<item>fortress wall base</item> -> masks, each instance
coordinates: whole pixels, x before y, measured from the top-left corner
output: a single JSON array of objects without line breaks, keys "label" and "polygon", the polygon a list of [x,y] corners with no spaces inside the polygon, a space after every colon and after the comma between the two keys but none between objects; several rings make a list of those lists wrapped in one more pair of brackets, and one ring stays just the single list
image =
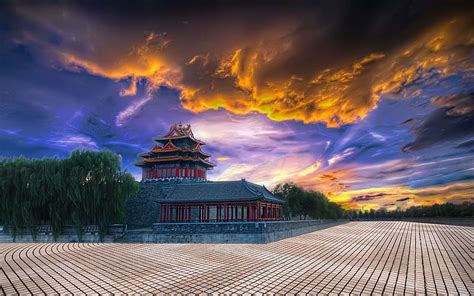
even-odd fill
[{"label": "fortress wall base", "polygon": [[231,243],[254,244],[264,244],[299,235],[346,223],[348,221],[334,221],[309,220],[305,221],[286,221],[264,222],[253,222],[211,223],[178,223],[154,224],[154,229],[130,231],[116,242],[133,243]]},{"label": "fortress wall base", "polygon": [[83,234],[81,241],[76,234],[72,235],[59,235],[55,241],[53,235],[45,234],[38,234],[34,240],[32,234],[23,235],[19,235],[14,239],[12,235],[3,233],[0,236],[0,243],[34,243],[62,243],[79,242],[79,241],[88,243],[111,242],[115,239],[113,235],[106,235],[101,242],[99,235],[89,234]]}]

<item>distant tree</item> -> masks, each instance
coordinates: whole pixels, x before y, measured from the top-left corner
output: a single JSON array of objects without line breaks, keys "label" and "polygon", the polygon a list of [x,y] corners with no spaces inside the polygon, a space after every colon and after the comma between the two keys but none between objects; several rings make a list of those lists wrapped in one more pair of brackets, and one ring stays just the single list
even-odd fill
[{"label": "distant tree", "polygon": [[120,156],[109,152],[74,151],[68,159],[53,159],[31,160],[21,158],[0,160],[0,222],[13,231],[14,237],[19,230],[28,228],[35,237],[36,225],[48,223],[52,225],[54,237],[57,237],[63,225],[68,224],[79,226],[87,224],[98,224],[101,237],[105,234],[108,225],[112,223],[121,223],[124,219],[124,206],[126,198],[138,190],[138,185],[131,175],[120,168]]},{"label": "distant tree", "polygon": [[300,219],[305,219],[308,217],[315,219],[323,218],[332,219],[341,218],[344,213],[341,207],[335,203],[329,201],[327,197],[323,193],[310,190],[306,190],[293,183],[286,183],[282,184],[278,184],[273,191],[275,195],[287,200],[289,202],[285,207],[285,216],[290,218],[295,217],[300,217]]},{"label": "distant tree", "polygon": [[377,210],[373,209],[369,211],[359,211],[357,215],[346,213],[345,216],[356,216],[363,219],[368,218],[374,219],[383,218],[406,218],[429,217],[474,217],[474,203],[470,202],[464,202],[460,204],[447,203],[443,204],[436,204],[428,206],[414,206],[410,207],[405,210],[398,208],[392,211],[388,211],[383,208]]}]

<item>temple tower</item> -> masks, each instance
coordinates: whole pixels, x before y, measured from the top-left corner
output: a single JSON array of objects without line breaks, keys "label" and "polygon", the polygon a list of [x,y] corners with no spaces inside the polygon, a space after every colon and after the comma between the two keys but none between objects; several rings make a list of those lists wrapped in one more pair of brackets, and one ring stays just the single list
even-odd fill
[{"label": "temple tower", "polygon": [[139,154],[143,159],[135,165],[142,167],[142,181],[153,180],[188,179],[205,181],[207,178],[207,170],[211,169],[215,166],[208,160],[210,156],[202,151],[200,147],[206,143],[194,138],[190,125],[182,125],[181,123],[172,125],[168,133],[161,137],[152,138],[157,143],[151,151]]}]

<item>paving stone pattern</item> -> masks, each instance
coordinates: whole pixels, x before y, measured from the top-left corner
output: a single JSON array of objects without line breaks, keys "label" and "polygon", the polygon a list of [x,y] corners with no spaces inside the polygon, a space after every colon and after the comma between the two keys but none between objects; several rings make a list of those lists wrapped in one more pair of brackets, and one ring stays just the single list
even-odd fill
[{"label": "paving stone pattern", "polygon": [[407,222],[353,222],[264,245],[246,244],[90,244],[86,243],[30,244],[0,244],[0,294],[105,293],[230,293],[275,293],[372,294],[473,294],[473,246],[474,228],[469,227]]}]

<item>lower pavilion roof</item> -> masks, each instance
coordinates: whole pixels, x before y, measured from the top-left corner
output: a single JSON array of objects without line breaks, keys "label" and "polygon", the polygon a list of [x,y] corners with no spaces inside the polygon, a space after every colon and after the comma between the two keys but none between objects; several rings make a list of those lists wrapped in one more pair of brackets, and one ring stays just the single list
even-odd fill
[{"label": "lower pavilion roof", "polygon": [[177,183],[167,196],[164,198],[156,200],[161,203],[205,203],[236,202],[259,201],[265,201],[282,204],[286,203],[286,201],[272,194],[269,190],[262,186],[243,180],[238,181],[230,181],[185,183]]},{"label": "lower pavilion roof", "polygon": [[209,167],[214,167],[214,164],[210,162],[205,159],[197,157],[177,156],[170,156],[168,157],[160,157],[146,158],[143,160],[135,163],[136,166],[145,166],[150,164],[159,163],[174,162],[178,161],[199,162]]}]

